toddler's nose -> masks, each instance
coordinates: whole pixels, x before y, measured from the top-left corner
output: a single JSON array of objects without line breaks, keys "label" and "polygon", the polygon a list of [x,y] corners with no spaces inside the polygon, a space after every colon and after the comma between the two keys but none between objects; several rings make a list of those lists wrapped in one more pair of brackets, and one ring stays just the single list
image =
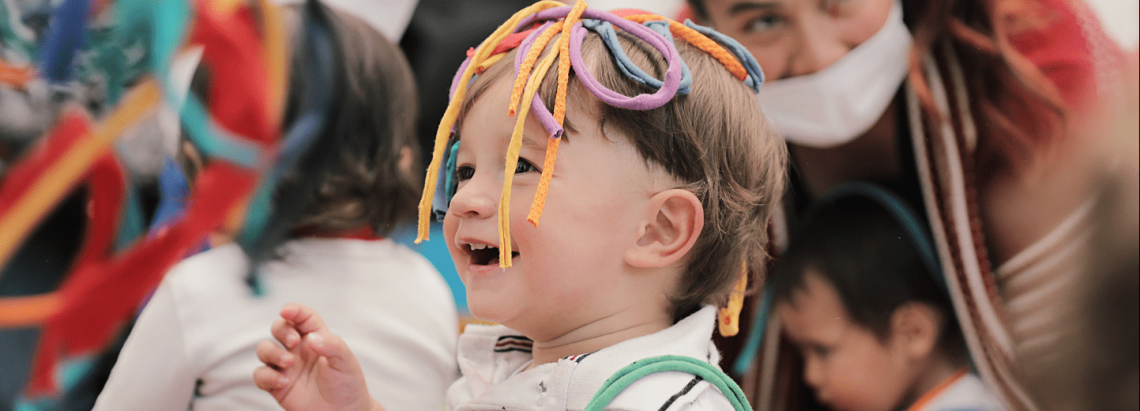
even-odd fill
[{"label": "toddler's nose", "polygon": [[497,206],[495,194],[499,194],[481,185],[474,178],[458,189],[453,198],[449,207],[449,211],[460,217],[471,218],[487,218],[495,214]]}]

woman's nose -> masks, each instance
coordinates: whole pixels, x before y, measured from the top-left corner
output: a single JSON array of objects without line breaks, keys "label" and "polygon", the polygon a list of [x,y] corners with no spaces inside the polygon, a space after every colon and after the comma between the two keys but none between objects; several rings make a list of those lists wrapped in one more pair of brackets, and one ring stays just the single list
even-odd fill
[{"label": "woman's nose", "polygon": [[473,178],[458,188],[449,206],[449,211],[458,216],[469,218],[486,218],[491,216],[495,213],[497,204],[496,202],[497,194],[487,182],[480,180],[489,180]]},{"label": "woman's nose", "polygon": [[823,371],[818,360],[811,355],[807,355],[804,361],[804,368],[803,370],[804,382],[814,389],[818,390],[823,380]]},{"label": "woman's nose", "polygon": [[811,24],[801,25],[799,32],[800,41],[798,50],[794,52],[788,67],[788,76],[793,77],[811,74],[823,70],[840,59],[851,49],[830,26],[832,22],[826,19],[820,18]]}]

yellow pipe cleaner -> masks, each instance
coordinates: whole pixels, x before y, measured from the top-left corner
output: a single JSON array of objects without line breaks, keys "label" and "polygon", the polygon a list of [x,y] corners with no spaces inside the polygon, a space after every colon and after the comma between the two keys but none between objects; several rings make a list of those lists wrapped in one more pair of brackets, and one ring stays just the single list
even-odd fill
[{"label": "yellow pipe cleaner", "polygon": [[718,310],[718,330],[721,335],[725,337],[731,337],[739,334],[739,318],[748,284],[748,273],[747,260],[742,261],[742,270],[732,292],[730,293],[726,306]]},{"label": "yellow pipe cleaner", "polygon": [[[528,82],[523,95],[523,100],[508,149],[505,163],[504,184],[499,207],[499,237],[500,267],[509,268],[512,264],[511,258],[512,250],[510,242],[509,208],[513,178],[522,144],[524,127],[531,103],[542,81],[541,80]],[[540,79],[544,77],[558,55],[557,50],[552,50],[538,64],[534,73],[535,78]]]},{"label": "yellow pipe cleaner", "polygon": [[457,119],[461,103],[469,82],[478,66],[486,60],[499,42],[513,31],[519,21],[532,14],[546,9],[563,6],[562,2],[548,1],[539,2],[520,10],[498,28],[478,47],[467,68],[463,73],[437,130],[432,160],[426,172],[424,190],[419,206],[419,220],[417,237],[415,243],[419,243],[429,238],[431,206],[441,161],[451,129]]},{"label": "yellow pipe cleaner", "polygon": [[264,41],[262,51],[262,56],[267,65],[269,88],[268,86],[269,113],[272,124],[278,124],[283,116],[286,100],[285,92],[288,70],[287,58],[288,54],[285,29],[279,8],[268,0],[258,0],[258,4],[262,14],[264,29]]},{"label": "yellow pipe cleaner", "polygon": [[[569,54],[569,45],[570,31],[575,23],[579,20],[586,7],[585,1],[579,0],[564,21],[563,29],[559,41],[559,60],[558,85],[554,108],[552,116],[561,127],[564,123],[569,75],[571,64]],[[539,184],[527,219],[533,226],[537,227],[543,211],[550,183],[561,138],[549,138],[544,160],[544,165]]]},{"label": "yellow pipe cleaner", "polygon": [[481,74],[488,68],[501,60],[507,53],[503,53],[497,54],[492,56],[487,59],[476,68],[476,74]]},{"label": "yellow pipe cleaner", "polygon": [[523,91],[529,80],[534,65],[539,55],[545,48],[554,35],[562,31],[565,26],[565,21],[560,21],[553,24],[544,31],[534,42],[520,66],[512,90],[510,105],[508,108],[508,116],[512,117],[515,116]]}]

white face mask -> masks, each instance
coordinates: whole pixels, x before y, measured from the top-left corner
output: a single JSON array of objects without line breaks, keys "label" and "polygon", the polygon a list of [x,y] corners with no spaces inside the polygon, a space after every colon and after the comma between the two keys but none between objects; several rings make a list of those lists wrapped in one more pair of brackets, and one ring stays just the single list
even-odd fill
[{"label": "white face mask", "polygon": [[903,22],[901,4],[896,0],[882,29],[824,70],[812,74],[768,82],[761,89],[758,96],[762,108],[775,129],[782,133],[788,141],[800,145],[822,148],[833,147],[847,143],[866,132],[879,119],[893,99],[909,68],[908,55],[912,42],[911,34]]}]

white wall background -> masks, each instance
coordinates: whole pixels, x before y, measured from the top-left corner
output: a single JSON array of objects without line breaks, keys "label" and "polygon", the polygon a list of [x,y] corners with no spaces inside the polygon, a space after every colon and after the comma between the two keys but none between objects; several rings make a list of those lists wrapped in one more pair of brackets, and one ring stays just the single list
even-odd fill
[{"label": "white wall background", "polygon": [[[684,4],[685,0],[586,0],[587,6],[604,10],[608,10],[626,8],[633,8],[648,11],[669,18],[674,18]],[[568,2],[573,3],[573,1]]]},{"label": "white wall background", "polygon": [[1120,44],[1127,50],[1136,50],[1140,41],[1140,0],[1086,0],[1097,15],[1106,31]]}]

